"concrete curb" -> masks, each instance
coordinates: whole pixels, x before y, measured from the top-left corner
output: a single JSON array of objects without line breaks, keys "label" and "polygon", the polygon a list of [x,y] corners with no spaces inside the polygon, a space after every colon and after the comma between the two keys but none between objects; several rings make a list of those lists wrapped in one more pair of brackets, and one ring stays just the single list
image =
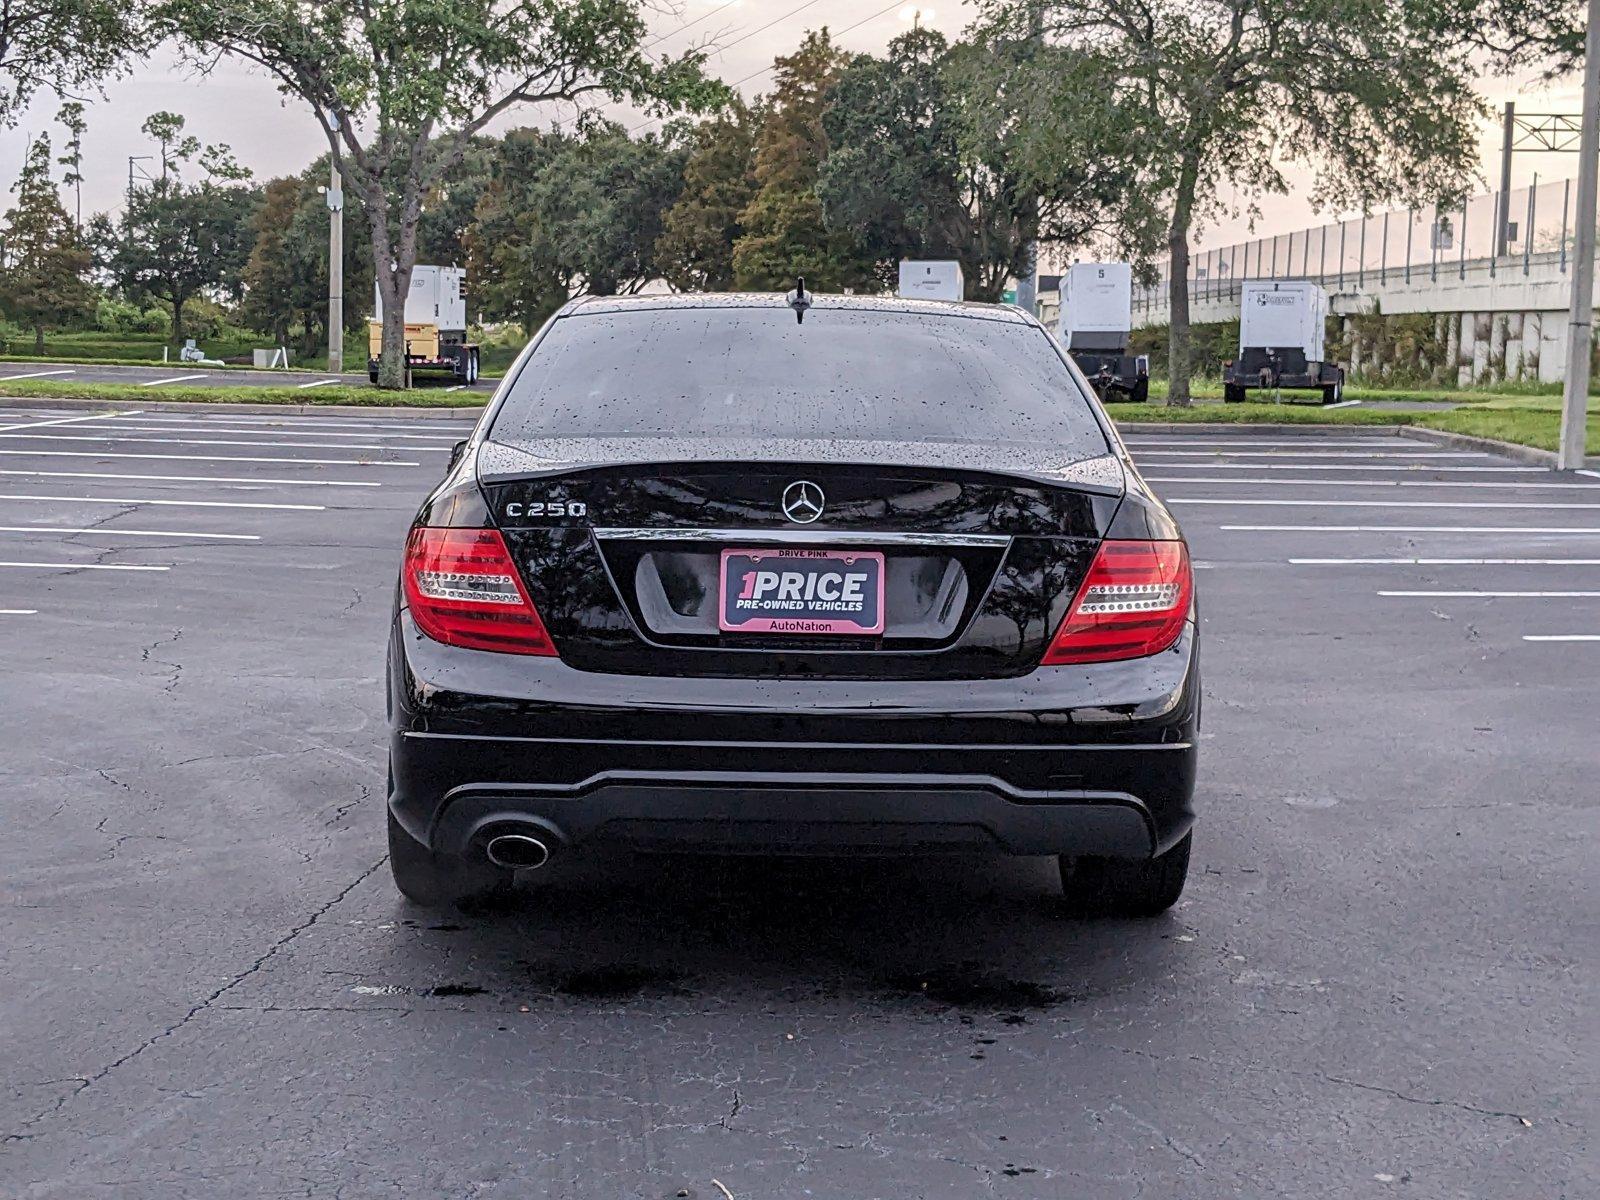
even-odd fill
[{"label": "concrete curb", "polygon": [[1432,429],[1424,427],[1403,426],[1398,428],[1402,434],[1414,439],[1456,449],[1484,451],[1525,463],[1555,470],[1558,458],[1554,452],[1479,436]]},{"label": "concrete curb", "polygon": [[382,406],[254,403],[249,402],[231,403],[199,400],[190,402],[109,403],[105,401],[84,399],[0,396],[0,408],[62,408],[76,410],[111,412],[132,408],[145,412],[191,412],[198,410],[263,414],[316,415],[354,417],[376,416],[382,419],[446,418],[467,423],[476,421],[485,406]]}]

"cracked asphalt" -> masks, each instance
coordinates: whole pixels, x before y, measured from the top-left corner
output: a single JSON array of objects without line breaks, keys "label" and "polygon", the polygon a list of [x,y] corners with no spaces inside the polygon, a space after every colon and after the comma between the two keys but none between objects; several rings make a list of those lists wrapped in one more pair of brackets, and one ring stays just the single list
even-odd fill
[{"label": "cracked asphalt", "polygon": [[1073,921],[1060,914],[1052,864],[1037,860],[808,862],[582,856],[540,871],[511,903],[425,914],[398,899],[382,856],[383,647],[402,532],[462,425],[448,417],[271,417],[211,410],[114,416],[13,407],[1,410],[0,542],[0,797],[4,930],[0,937],[0,1197],[884,1198],[1589,1197],[1599,1195],[1595,856],[1600,642],[1524,640],[1600,634],[1600,507],[1600,483],[1398,438],[1326,432],[1136,432],[1133,452],[1186,524],[1200,568],[1208,695],[1194,874],[1181,907],[1156,922]]}]

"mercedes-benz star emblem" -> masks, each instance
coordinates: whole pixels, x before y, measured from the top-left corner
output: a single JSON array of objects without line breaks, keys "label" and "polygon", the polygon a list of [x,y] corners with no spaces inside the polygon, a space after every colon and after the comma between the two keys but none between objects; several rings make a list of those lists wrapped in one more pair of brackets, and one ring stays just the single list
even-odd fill
[{"label": "mercedes-benz star emblem", "polygon": [[811,523],[819,519],[824,509],[825,497],[821,487],[812,481],[801,480],[790,484],[782,494],[782,509],[787,518],[794,522],[804,524]]}]

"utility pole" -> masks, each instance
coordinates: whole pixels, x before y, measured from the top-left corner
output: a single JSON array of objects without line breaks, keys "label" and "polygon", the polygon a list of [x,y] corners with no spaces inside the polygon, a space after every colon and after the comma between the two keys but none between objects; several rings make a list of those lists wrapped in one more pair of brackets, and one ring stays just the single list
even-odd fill
[{"label": "utility pole", "polygon": [[[1023,215],[1029,226],[1028,243],[1022,250],[1022,278],[1017,280],[1017,307],[1032,316],[1037,316],[1039,308],[1039,197],[1030,195],[1023,205]],[[1028,39],[1035,52],[1044,44],[1044,12],[1045,0],[1031,0],[1028,16]]]},{"label": "utility pole", "polygon": [[1596,245],[1597,184],[1600,180],[1600,0],[1588,0],[1575,244],[1568,337],[1569,341],[1557,469],[1574,470],[1584,467],[1586,427],[1592,346],[1593,299]]},{"label": "utility pole", "polygon": [[339,164],[335,155],[331,160],[330,183],[326,194],[327,204],[330,211],[328,325],[328,371],[332,374],[342,374],[343,362],[344,315],[343,310],[343,216],[344,204]]},{"label": "utility pole", "polygon": [[1499,194],[1496,201],[1497,219],[1495,246],[1495,256],[1502,257],[1508,253],[1508,232],[1510,204],[1511,172],[1515,123],[1515,109],[1513,100],[1504,104],[1500,184]]}]

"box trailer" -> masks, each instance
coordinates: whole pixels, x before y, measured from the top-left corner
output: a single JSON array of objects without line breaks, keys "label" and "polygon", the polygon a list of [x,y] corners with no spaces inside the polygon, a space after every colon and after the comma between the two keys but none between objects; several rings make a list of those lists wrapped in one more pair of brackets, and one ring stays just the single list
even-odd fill
[{"label": "box trailer", "polygon": [[959,262],[944,260],[902,260],[899,265],[899,278],[897,295],[903,298],[961,301],[965,298],[963,273]]},{"label": "box trailer", "polygon": [[1319,390],[1323,404],[1341,401],[1346,371],[1338,364],[1325,361],[1325,323],[1330,308],[1326,291],[1310,281],[1271,280],[1247,280],[1241,284],[1240,350],[1238,359],[1224,363],[1224,393],[1226,402],[1245,401],[1250,388]]},{"label": "box trailer", "polygon": [[[404,309],[407,371],[443,371],[466,385],[478,381],[481,349],[467,340],[468,329],[465,270],[455,267],[420,265],[414,267]],[[382,297],[374,283],[375,317],[369,321],[369,378],[377,382],[382,348]]]},{"label": "box trailer", "polygon": [[1122,399],[1143,402],[1149,399],[1149,356],[1128,354],[1132,327],[1132,266],[1126,262],[1094,263],[1073,264],[1061,280],[1058,334],[1065,347],[1103,400]]}]

